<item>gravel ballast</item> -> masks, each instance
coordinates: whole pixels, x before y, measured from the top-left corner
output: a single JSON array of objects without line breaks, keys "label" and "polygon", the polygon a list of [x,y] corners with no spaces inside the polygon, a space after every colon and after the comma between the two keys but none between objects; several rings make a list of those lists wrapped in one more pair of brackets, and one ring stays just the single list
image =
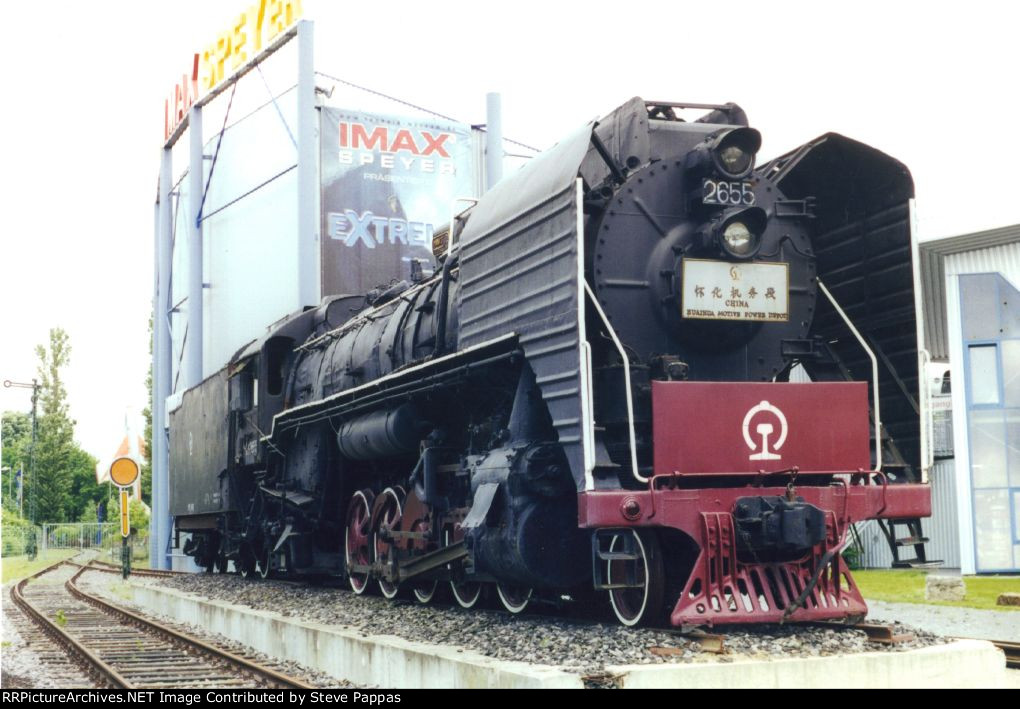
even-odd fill
[{"label": "gravel ballast", "polygon": [[897,625],[896,633],[914,633],[914,640],[892,646],[870,643],[865,632],[851,628],[828,628],[805,625],[724,626],[711,631],[725,636],[723,654],[705,652],[697,639],[664,629],[629,629],[610,621],[572,620],[539,613],[514,616],[498,611],[475,610],[465,611],[445,604],[424,606],[408,601],[388,601],[379,597],[358,596],[342,588],[303,585],[273,580],[254,581],[230,575],[195,574],[156,579],[136,577],[134,582],[167,587],[225,602],[278,613],[293,618],[355,630],[363,635],[393,635],[412,641],[449,645],[469,649],[493,658],[556,666],[585,674],[599,674],[606,665],[676,662],[730,661],[749,658],[766,659],[827,656],[870,651],[904,651],[946,642],[934,634]]}]

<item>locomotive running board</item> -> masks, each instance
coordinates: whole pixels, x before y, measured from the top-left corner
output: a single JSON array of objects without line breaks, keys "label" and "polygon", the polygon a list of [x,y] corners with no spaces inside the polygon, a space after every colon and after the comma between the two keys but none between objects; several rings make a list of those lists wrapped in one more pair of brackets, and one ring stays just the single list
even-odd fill
[{"label": "locomotive running board", "polygon": [[[306,418],[327,417],[342,413],[343,407],[366,402],[369,398],[404,393],[409,380],[412,384],[433,376],[453,375],[458,368],[469,370],[489,361],[498,361],[516,356],[517,333],[509,333],[448,355],[411,365],[359,386],[337,392],[323,399],[302,404],[283,411],[274,416],[272,429],[259,440],[264,443],[272,441],[282,430],[301,425]],[[393,392],[398,388],[402,389],[398,392]]]}]

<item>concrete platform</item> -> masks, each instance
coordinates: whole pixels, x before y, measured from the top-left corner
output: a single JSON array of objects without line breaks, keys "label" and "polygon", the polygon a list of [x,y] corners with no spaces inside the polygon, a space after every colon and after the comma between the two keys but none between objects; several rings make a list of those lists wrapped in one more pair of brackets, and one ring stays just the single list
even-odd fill
[{"label": "concrete platform", "polygon": [[[467,649],[409,641],[393,636],[362,636],[359,632],[295,619],[169,589],[130,583],[133,603],[152,613],[173,617],[248,645],[268,655],[297,662],[358,685],[374,685],[387,688],[583,688],[582,676],[553,667],[493,659]],[[1004,655],[987,641],[965,640],[942,646],[902,652],[874,652],[828,657],[764,660],[726,656],[726,662],[709,655],[705,662],[606,667],[623,688],[769,688],[792,687],[819,688],[1005,688],[1007,683]]]},{"label": "concrete platform", "polygon": [[696,688],[866,688],[870,689],[927,688],[1007,688],[1007,680],[1004,655],[988,642],[980,640],[959,640],[947,645],[900,652],[870,652],[851,655],[767,660],[736,660],[728,663],[711,663],[660,665],[635,665],[611,668],[612,672],[622,675],[620,682],[623,688],[652,688],[673,687]]}]

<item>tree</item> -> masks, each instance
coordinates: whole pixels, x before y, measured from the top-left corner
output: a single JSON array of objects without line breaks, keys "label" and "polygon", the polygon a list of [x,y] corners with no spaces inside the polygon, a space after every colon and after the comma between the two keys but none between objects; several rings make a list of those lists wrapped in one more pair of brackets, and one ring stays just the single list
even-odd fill
[{"label": "tree", "polygon": [[152,353],[153,318],[151,314],[148,325],[149,341],[149,368],[146,379],[146,387],[148,395],[147,405],[142,414],[145,422],[144,441],[144,449],[141,453],[143,458],[140,470],[142,500],[151,505],[152,499],[152,467],[151,462],[152,440],[152,408],[153,386]]},{"label": "tree", "polygon": [[35,352],[40,361],[38,372],[41,384],[40,404],[43,416],[62,417],[73,430],[73,422],[68,418],[67,394],[62,381],[60,370],[69,364],[71,349],[67,333],[61,328],[51,328],[49,333],[50,343],[49,351],[42,345],[36,345]]},{"label": "tree", "polygon": [[103,490],[95,482],[95,459],[74,442],[74,422],[69,415],[66,390],[62,378],[62,370],[70,364],[71,347],[67,333],[58,327],[50,330],[49,347],[37,346],[36,351],[40,363],[38,369],[40,384],[38,433],[36,446],[35,479],[29,481],[34,493],[34,521],[38,523],[74,520],[81,516],[86,507],[102,497]]},{"label": "tree", "polygon": [[36,346],[36,354],[39,359],[40,399],[41,414],[39,418],[35,468],[35,480],[30,480],[33,498],[31,518],[36,522],[64,521],[68,504],[71,473],[68,462],[73,446],[73,432],[74,422],[69,418],[66,391],[61,376],[61,370],[69,364],[71,348],[66,332],[59,328],[52,328],[50,332],[49,349],[42,345]]},{"label": "tree", "polygon": [[147,536],[149,532],[149,524],[150,514],[148,508],[140,501],[132,497],[129,503],[129,521],[130,527],[138,536]]},{"label": "tree", "polygon": [[[78,520],[84,522],[97,522],[95,514],[96,503],[105,498],[106,494],[105,488],[97,484],[95,470],[98,461],[90,454],[75,444],[71,450],[68,462],[70,473],[70,491],[68,507],[66,513],[66,520]],[[91,511],[91,516],[86,516],[87,511]]]},{"label": "tree", "polygon": [[2,488],[0,495],[3,499],[4,509],[17,510],[18,506],[17,497],[17,482],[16,477],[18,470],[23,468],[25,474],[27,474],[29,463],[28,455],[31,438],[31,416],[27,413],[7,411],[2,414],[2,438],[3,442],[2,461],[0,465],[4,470],[0,484]]}]

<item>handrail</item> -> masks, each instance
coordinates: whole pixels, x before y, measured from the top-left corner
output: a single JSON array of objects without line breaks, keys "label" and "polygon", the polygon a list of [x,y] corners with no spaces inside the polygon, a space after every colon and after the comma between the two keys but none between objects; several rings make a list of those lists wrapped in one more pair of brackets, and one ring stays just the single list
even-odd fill
[{"label": "handrail", "polygon": [[643,484],[647,485],[648,479],[639,473],[637,458],[632,391],[630,375],[630,362],[622,343],[619,339],[597,299],[590,286],[586,280],[584,287],[614,344],[621,357],[623,366],[628,422],[629,443],[632,472],[634,479]]},{"label": "handrail", "polygon": [[815,280],[823,293],[828,299],[867,354],[871,360],[872,364],[875,436],[875,471],[881,471],[882,465],[881,442],[881,424],[879,390],[879,381],[878,362],[876,356],[863,337],[820,279]]},{"label": "handrail", "polygon": [[586,489],[594,490],[594,483],[591,478],[595,463],[594,458],[595,445],[594,436],[594,425],[592,356],[590,344],[584,339],[580,344],[580,371],[581,377],[580,390],[583,428],[582,433],[582,449],[586,480]]},{"label": "handrail", "polygon": [[583,181],[579,176],[575,181],[576,288],[577,322],[579,350],[579,387],[581,410],[581,437],[585,485],[585,490],[594,491],[595,448],[592,357],[590,344],[587,339],[585,301],[584,289],[586,282],[584,270],[585,233],[583,202],[584,204],[584,188]]},{"label": "handrail", "polygon": [[456,209],[457,205],[462,202],[468,202],[473,206],[479,204],[479,199],[468,197],[456,197],[451,201],[448,241],[446,251],[445,258],[449,260],[453,246],[455,233],[456,219],[463,214],[466,209],[457,214]]},{"label": "handrail", "polygon": [[934,463],[933,420],[932,421],[930,382],[928,378],[928,366],[931,362],[931,353],[923,347],[919,352],[919,373],[918,377],[919,389],[921,464],[921,483],[927,483],[930,469]]}]

